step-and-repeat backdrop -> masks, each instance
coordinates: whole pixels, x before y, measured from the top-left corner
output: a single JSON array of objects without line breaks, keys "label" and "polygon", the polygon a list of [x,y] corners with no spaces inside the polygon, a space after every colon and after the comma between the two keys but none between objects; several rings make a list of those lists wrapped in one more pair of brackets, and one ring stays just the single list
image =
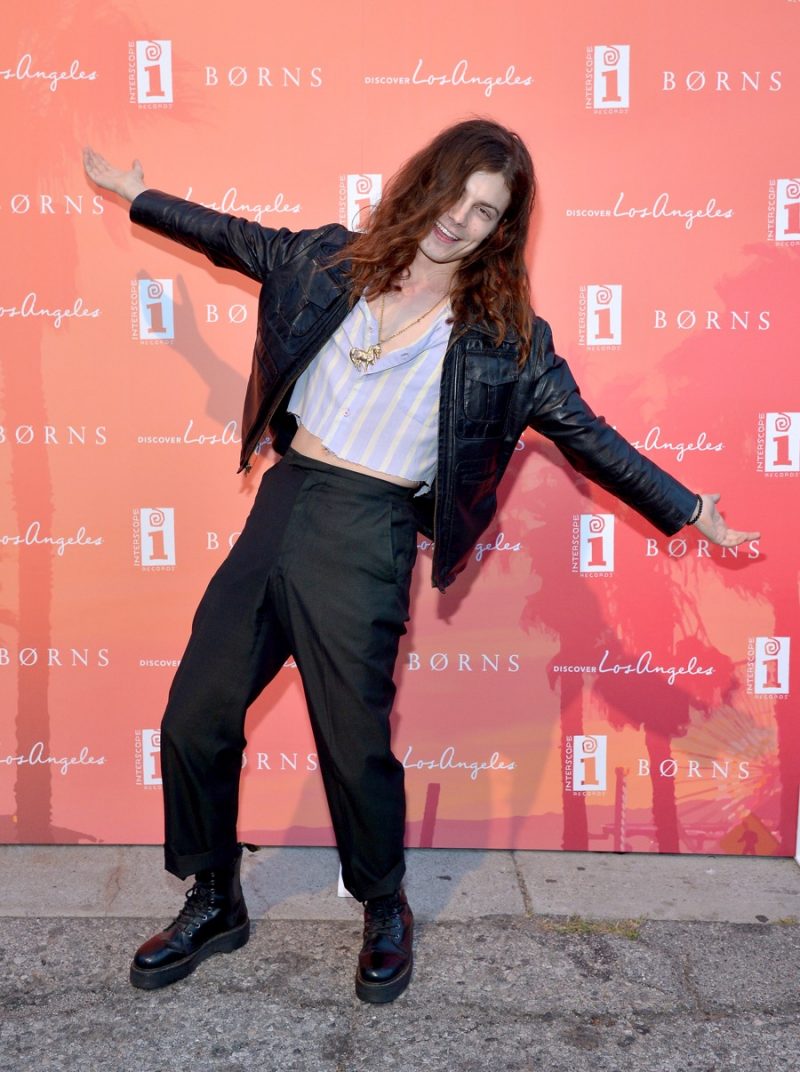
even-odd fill
[{"label": "step-and-repeat backdrop", "polygon": [[[761,529],[761,538],[726,552],[686,529],[670,540],[569,469],[551,445],[530,432],[520,441],[495,520],[454,588],[442,596],[430,587],[430,547],[421,539],[412,626],[401,650],[394,728],[397,754],[407,769],[410,845],[770,854],[793,854],[799,781],[797,521],[800,427],[797,363],[800,221],[800,4],[791,0],[677,0],[673,4],[406,0],[401,6],[298,0],[292,4],[88,3],[35,0],[5,14],[0,57],[4,152],[0,175],[2,396],[0,408],[0,838],[10,842],[157,842],[162,838],[158,722],[197,599],[240,531],[261,475],[275,460],[266,441],[250,476],[236,476],[242,398],[255,328],[256,285],[131,226],[123,203],[92,188],[81,171],[80,148],[88,142],[119,164],[140,157],[148,183],[274,228],[356,221],[400,162],[443,126],[477,113],[518,129],[534,153],[540,186],[529,258],[535,299],[592,405],[650,457],[695,489],[723,492],[722,506],[734,527]],[[289,662],[249,713],[240,834],[266,844],[328,844],[331,834],[297,670]]]}]

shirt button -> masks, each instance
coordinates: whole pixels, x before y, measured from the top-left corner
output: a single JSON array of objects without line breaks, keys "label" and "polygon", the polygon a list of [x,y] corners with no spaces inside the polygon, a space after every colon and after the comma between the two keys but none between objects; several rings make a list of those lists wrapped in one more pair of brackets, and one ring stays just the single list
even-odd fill
[{"label": "shirt button", "polygon": [[345,409],[343,412],[343,416],[347,417],[348,416],[350,415],[350,411],[349,409]]}]

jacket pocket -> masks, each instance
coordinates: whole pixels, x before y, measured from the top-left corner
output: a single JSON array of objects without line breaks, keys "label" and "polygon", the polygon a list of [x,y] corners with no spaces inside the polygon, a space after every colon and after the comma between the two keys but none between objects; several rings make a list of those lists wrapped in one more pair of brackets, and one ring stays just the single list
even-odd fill
[{"label": "jacket pocket", "polygon": [[273,326],[277,326],[279,334],[291,342],[299,342],[318,329],[319,324],[331,307],[341,296],[341,291],[324,272],[313,267],[303,272],[296,271],[277,274],[273,282],[275,297],[270,315]]},{"label": "jacket pocket", "polygon": [[459,422],[459,434],[466,438],[492,438],[502,434],[514,390],[519,378],[519,370],[515,362],[505,358],[498,358],[496,353],[471,352],[465,355],[463,386],[463,413]]}]

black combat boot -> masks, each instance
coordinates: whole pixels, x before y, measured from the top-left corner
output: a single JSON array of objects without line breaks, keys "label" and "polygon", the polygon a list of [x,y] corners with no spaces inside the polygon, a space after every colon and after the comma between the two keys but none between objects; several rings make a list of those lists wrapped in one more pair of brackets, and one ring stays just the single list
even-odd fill
[{"label": "black combat boot", "polygon": [[371,1003],[385,1003],[393,1001],[405,990],[411,978],[413,961],[412,943],[413,931],[413,916],[402,889],[393,894],[365,901],[364,917],[364,943],[359,957],[356,978],[356,994],[363,1001]]},{"label": "black combat boot", "polygon": [[227,868],[201,871],[195,877],[196,881],[188,892],[184,906],[175,920],[166,928],[146,941],[136,952],[130,968],[130,981],[136,988],[155,989],[168,985],[190,974],[202,960],[217,952],[230,952],[243,946],[248,941],[250,924],[240,882],[240,870],[242,850],[240,846],[234,863]]}]

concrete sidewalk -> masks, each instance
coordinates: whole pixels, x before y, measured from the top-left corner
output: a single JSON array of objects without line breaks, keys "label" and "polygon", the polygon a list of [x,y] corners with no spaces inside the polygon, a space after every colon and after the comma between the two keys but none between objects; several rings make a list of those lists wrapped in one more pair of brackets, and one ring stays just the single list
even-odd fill
[{"label": "concrete sidewalk", "polygon": [[683,1072],[800,1071],[800,868],[789,859],[434,850],[409,851],[408,893],[418,922],[414,982],[393,1006],[363,1006],[352,991],[361,928],[360,905],[336,896],[336,853],[326,849],[266,849],[244,860],[243,879],[254,928],[249,946],[230,956],[213,957],[186,980],[159,992],[135,991],[126,981],[130,954],[142,940],[176,914],[185,885],[162,873],[160,850],[146,847],[0,847],[4,891],[0,911],[0,1071],[63,1070],[170,1072],[221,1070],[463,1072],[597,1072]]}]

